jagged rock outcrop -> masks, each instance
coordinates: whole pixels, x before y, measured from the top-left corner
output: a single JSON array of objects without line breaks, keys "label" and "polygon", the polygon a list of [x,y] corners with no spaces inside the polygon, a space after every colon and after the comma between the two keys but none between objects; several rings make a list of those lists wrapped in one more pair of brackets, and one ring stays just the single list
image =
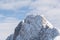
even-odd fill
[{"label": "jagged rock outcrop", "polygon": [[59,35],[59,34],[58,30],[51,25],[46,19],[44,16],[36,15],[31,15],[27,16],[24,20],[24,23],[22,20],[15,29],[14,34],[10,35],[6,40],[54,40],[55,37]]}]

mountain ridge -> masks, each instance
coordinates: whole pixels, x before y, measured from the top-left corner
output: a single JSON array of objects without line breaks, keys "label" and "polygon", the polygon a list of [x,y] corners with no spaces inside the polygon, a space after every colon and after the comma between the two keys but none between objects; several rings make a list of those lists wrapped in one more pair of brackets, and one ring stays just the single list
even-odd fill
[{"label": "mountain ridge", "polygon": [[7,40],[54,40],[55,37],[59,35],[59,33],[57,29],[53,27],[51,23],[48,21],[47,20],[44,16],[38,15],[28,15],[24,20],[24,22],[22,21],[19,23],[15,29],[14,34],[13,34],[6,39]]}]

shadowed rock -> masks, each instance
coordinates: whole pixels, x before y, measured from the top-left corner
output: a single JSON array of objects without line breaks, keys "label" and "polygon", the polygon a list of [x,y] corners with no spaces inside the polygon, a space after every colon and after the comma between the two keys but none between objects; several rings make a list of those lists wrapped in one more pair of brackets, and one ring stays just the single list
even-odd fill
[{"label": "shadowed rock", "polygon": [[22,24],[22,20],[15,29],[14,35],[13,36],[13,40],[16,40],[16,38],[19,34],[20,29],[21,31]]},{"label": "shadowed rock", "polygon": [[24,20],[24,22],[20,22],[18,25],[15,29],[15,31],[13,35],[8,37],[7,40],[54,40],[55,37],[59,35],[59,33],[57,29],[51,25],[52,24],[48,21],[47,20],[44,16],[36,15],[37,16],[34,15],[31,15],[27,16]]}]

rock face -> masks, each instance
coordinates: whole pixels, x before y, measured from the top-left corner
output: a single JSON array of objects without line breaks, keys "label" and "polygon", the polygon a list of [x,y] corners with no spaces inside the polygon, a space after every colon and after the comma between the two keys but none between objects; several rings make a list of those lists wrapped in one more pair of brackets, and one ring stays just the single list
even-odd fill
[{"label": "rock face", "polygon": [[36,15],[30,15],[28,16],[24,19],[24,23],[22,20],[15,29],[14,34],[10,35],[6,40],[54,40],[55,37],[59,35],[59,33],[56,28],[55,28],[48,22],[44,16]]}]

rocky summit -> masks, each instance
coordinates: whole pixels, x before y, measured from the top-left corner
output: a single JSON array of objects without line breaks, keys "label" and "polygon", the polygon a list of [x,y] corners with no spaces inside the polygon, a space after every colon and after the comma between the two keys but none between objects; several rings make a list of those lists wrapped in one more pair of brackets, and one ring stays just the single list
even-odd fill
[{"label": "rocky summit", "polygon": [[9,36],[8,37],[6,40],[54,40],[56,36],[60,35],[59,34],[58,30],[54,27],[53,28],[52,24],[48,21],[47,20],[44,16],[40,15],[29,15],[23,20],[25,21],[21,21],[17,26],[15,29],[14,34],[12,34]]}]

